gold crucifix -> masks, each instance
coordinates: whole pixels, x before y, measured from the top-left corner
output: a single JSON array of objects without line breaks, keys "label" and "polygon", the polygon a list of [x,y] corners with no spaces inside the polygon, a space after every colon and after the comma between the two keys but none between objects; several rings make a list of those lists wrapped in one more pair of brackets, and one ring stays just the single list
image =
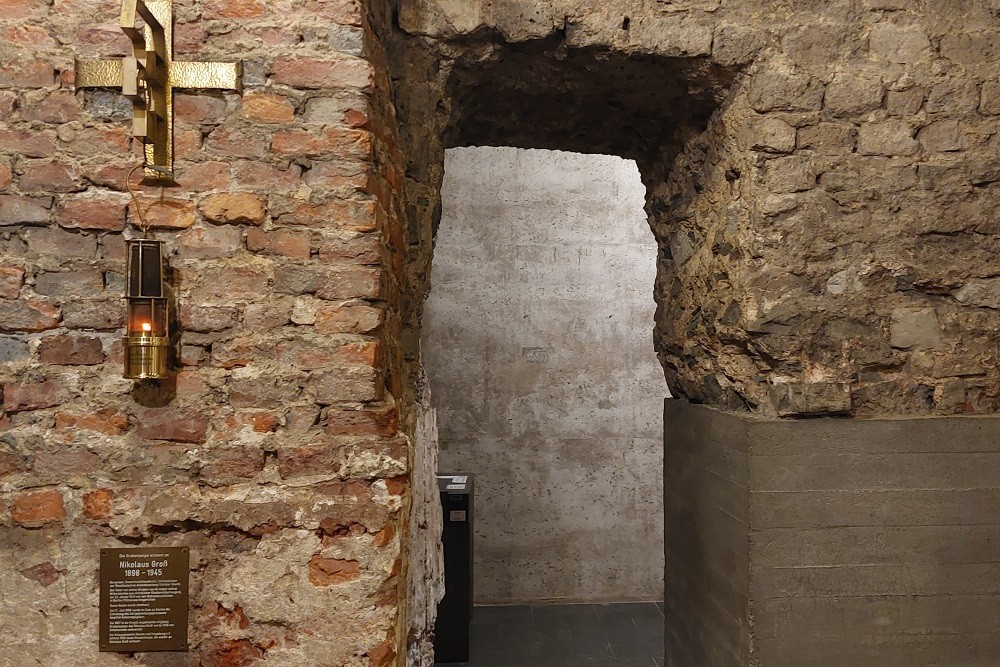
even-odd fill
[{"label": "gold crucifix", "polygon": [[[119,60],[75,60],[75,82],[77,87],[118,87],[133,103],[133,135],[143,141],[146,164],[145,177],[147,181],[163,185],[173,183],[173,126],[172,93],[174,88],[240,90],[241,62],[190,62],[173,60],[172,37],[172,0],[123,0],[119,26],[131,38],[133,55]],[[137,28],[137,13],[145,25],[144,29]]]}]

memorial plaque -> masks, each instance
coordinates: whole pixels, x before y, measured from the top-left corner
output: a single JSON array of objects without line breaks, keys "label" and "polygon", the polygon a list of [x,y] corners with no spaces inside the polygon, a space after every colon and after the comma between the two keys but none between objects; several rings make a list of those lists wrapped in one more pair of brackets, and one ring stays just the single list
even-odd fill
[{"label": "memorial plaque", "polygon": [[185,547],[151,547],[147,548],[101,548],[100,569],[100,594],[99,649],[107,652],[188,651],[189,561],[189,549]]}]

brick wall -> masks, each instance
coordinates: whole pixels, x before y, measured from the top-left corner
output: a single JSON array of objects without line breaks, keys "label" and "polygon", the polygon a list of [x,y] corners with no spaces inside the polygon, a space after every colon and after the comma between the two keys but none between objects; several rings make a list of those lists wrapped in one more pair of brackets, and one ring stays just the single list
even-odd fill
[{"label": "brick wall", "polygon": [[0,608],[0,653],[17,664],[117,664],[115,656],[97,655],[97,556],[100,546],[185,545],[192,547],[192,665],[249,665],[265,657],[281,665],[388,665],[396,662],[405,638],[398,606],[408,489],[408,439],[401,435],[397,405],[403,381],[395,371],[399,260],[392,228],[401,211],[399,155],[379,45],[360,2],[350,0],[275,2],[178,1],[174,56],[183,60],[244,60],[244,94],[211,92],[175,96],[176,189],[143,188],[141,199],[156,238],[165,240],[180,330],[176,376],[154,387],[122,380],[123,242],[137,213],[124,191],[124,177],[140,153],[129,135],[130,109],[114,91],[74,91],[72,58],[121,56],[129,44],[116,25],[119,2],[15,0],[0,7],[0,381],[4,387],[0,423]]}]

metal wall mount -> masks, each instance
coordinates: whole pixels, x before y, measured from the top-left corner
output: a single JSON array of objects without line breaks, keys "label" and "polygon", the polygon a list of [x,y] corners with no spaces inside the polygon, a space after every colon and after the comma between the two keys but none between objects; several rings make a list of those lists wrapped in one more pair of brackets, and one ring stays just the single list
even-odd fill
[{"label": "metal wall mount", "polygon": [[[146,183],[165,185],[173,182],[173,117],[172,97],[174,89],[204,89],[241,90],[242,62],[204,62],[174,61],[172,37],[173,21],[172,0],[123,0],[119,25],[132,41],[132,55],[118,60],[75,60],[75,84],[77,88],[94,87],[118,88],[131,100],[133,108],[133,135],[143,142],[146,165],[160,166],[160,170],[144,169]],[[144,26],[136,27],[140,17]]]}]

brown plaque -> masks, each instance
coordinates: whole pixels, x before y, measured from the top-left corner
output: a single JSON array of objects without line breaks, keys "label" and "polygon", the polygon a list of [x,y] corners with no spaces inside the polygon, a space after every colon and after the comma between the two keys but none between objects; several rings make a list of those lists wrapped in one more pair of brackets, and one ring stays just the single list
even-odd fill
[{"label": "brown plaque", "polygon": [[100,571],[100,595],[99,650],[113,652],[188,651],[189,561],[189,549],[185,547],[151,547],[147,548],[101,548]]}]

